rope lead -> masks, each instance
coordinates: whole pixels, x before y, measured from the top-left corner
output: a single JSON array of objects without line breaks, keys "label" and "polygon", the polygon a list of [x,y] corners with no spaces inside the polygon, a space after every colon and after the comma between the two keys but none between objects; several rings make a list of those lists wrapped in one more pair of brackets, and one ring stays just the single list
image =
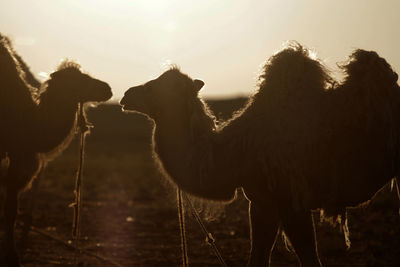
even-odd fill
[{"label": "rope lead", "polygon": [[185,229],[185,219],[183,202],[182,197],[182,192],[178,187],[177,191],[178,205],[178,215],[180,230],[181,243],[182,259],[182,263],[183,267],[188,267],[189,265],[188,260],[187,245],[187,241]]},{"label": "rope lead", "polygon": [[218,259],[221,265],[225,267],[227,266],[215,242],[215,239],[211,233],[206,228],[199,214],[192,204],[188,196],[178,188],[178,208],[179,220],[181,236],[181,243],[183,262],[183,267],[187,267],[188,262],[187,249],[187,243],[185,231],[184,216],[184,209],[183,205],[182,196],[188,204],[192,214],[195,218],[205,236],[205,241],[210,245]]},{"label": "rope lead", "polygon": [[74,242],[74,249],[75,247],[74,256],[74,267],[78,266],[77,260],[79,251],[80,222],[81,212],[81,195],[82,177],[84,161],[85,137],[89,133],[92,126],[88,123],[84,114],[83,103],[78,103],[78,118],[77,125],[79,129],[80,135],[80,140],[79,163],[77,172],[76,177],[74,195],[75,193],[75,202],[69,205],[74,209],[74,213],[72,231],[72,235]]}]

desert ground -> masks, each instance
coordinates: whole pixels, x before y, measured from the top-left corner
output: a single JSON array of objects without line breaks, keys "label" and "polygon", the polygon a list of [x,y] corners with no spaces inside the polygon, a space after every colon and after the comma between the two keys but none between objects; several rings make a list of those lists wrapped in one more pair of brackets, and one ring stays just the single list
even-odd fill
[{"label": "desert ground", "polygon": [[[89,121],[95,125],[87,139],[83,183],[83,202],[81,224],[80,252],[77,260],[80,266],[181,266],[180,242],[176,200],[176,188],[161,175],[152,158],[151,147],[151,122],[141,115],[122,113],[118,105],[103,105],[88,110]],[[59,157],[50,163],[40,176],[37,190],[33,196],[30,192],[23,194],[17,228],[17,244],[24,266],[74,266],[74,251],[71,247],[71,233],[73,209],[68,206],[74,201],[74,181],[79,158],[78,141],[76,137],[68,149]],[[348,209],[351,244],[350,250],[345,248],[343,235],[338,228],[316,220],[320,255],[325,266],[400,266],[400,228],[399,201],[387,185],[374,198],[368,206]],[[193,199],[196,208],[212,233],[228,266],[245,266],[249,254],[248,203],[239,189],[237,199],[231,203],[214,203]],[[186,208],[186,217],[190,266],[220,266],[218,262],[190,211]],[[207,101],[217,117],[223,120],[229,118],[233,111],[245,104],[246,98]],[[294,255],[279,237],[272,258],[272,266],[298,266]],[[25,236],[23,229],[24,215],[33,203],[32,230]]]}]

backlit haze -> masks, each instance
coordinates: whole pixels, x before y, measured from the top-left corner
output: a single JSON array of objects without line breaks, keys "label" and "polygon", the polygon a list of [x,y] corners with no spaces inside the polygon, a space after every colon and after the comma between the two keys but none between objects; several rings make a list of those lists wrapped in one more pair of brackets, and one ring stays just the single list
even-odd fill
[{"label": "backlit haze", "polygon": [[135,0],[1,0],[0,5],[0,32],[11,37],[15,48],[38,78],[42,80],[66,57],[76,60],[92,75],[108,82],[113,88],[115,101],[120,99],[126,89],[157,77],[165,70],[168,63],[174,63],[193,78],[203,79],[206,85],[202,93],[205,97],[229,97],[249,94],[254,92],[260,65],[287,40],[296,40],[315,51],[331,68],[335,70],[335,63],[344,60],[354,48],[374,50],[387,59],[396,71],[400,72],[400,1],[341,0],[329,1],[314,0],[304,1],[265,1],[203,0],[199,1]]}]

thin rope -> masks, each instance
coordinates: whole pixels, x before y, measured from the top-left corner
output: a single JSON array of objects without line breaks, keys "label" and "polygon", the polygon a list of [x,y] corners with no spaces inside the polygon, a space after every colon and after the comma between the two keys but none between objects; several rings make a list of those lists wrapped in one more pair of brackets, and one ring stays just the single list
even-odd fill
[{"label": "thin rope", "polygon": [[74,195],[75,193],[75,202],[69,206],[74,208],[74,213],[72,231],[72,235],[74,242],[74,249],[75,247],[74,256],[74,266],[76,267],[78,265],[77,258],[78,260],[78,255],[81,251],[79,248],[80,226],[81,211],[82,201],[81,203],[82,194],[81,190],[82,184],[82,177],[84,162],[85,136],[90,132],[90,126],[86,120],[85,115],[84,117],[83,103],[78,103],[78,125],[80,132],[80,140],[79,163],[77,172],[76,177]]},{"label": "thin rope", "polygon": [[221,265],[225,267],[227,266],[216,244],[215,239],[212,234],[212,233],[208,231],[199,214],[195,208],[194,207],[188,196],[183,192],[178,189],[180,193],[181,196],[182,194],[185,200],[188,204],[193,216],[194,216],[205,236],[205,241],[211,246]]},{"label": "thin rope", "polygon": [[183,267],[187,267],[189,266],[187,248],[187,241],[185,229],[185,216],[183,203],[182,196],[182,192],[178,187],[177,189],[178,209],[178,214],[180,230],[180,236],[181,240],[180,241],[181,245],[182,257],[182,263]]}]

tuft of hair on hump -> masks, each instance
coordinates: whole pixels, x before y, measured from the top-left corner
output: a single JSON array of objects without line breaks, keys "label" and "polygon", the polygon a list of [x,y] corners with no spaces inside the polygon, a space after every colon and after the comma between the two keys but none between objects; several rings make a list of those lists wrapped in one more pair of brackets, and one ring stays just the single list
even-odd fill
[{"label": "tuft of hair on hump", "polygon": [[57,71],[58,71],[66,69],[75,69],[81,71],[81,65],[78,63],[72,60],[66,59],[64,59],[59,65],[56,70]]},{"label": "tuft of hair on hump", "polygon": [[295,41],[292,41],[287,43],[283,49],[279,51],[269,58],[265,64],[259,77],[259,90],[254,97],[260,97],[263,95],[268,95],[268,97],[286,97],[290,95],[297,94],[319,93],[334,83],[327,69],[320,60],[317,59],[314,52]]},{"label": "tuft of hair on hump", "polygon": [[39,94],[39,90],[40,84],[30,72],[30,69],[14,49],[10,38],[4,35],[0,34],[0,52],[1,62],[0,66],[3,70],[2,75],[6,75],[8,79],[15,81],[20,81],[28,88],[31,95],[32,100],[36,103]]},{"label": "tuft of hair on hump", "polygon": [[[16,57],[16,53],[13,48],[12,45],[11,40],[6,36],[0,35],[0,44],[1,54],[3,55],[1,64],[7,66],[4,68],[6,68],[8,72],[13,72],[13,77],[19,76],[21,79],[25,80],[25,73],[22,68],[20,63],[17,59]],[[9,76],[12,73],[8,73]]]},{"label": "tuft of hair on hump", "polygon": [[180,67],[176,64],[175,63],[171,63],[169,64],[168,65],[168,70],[173,70],[171,71],[175,70],[181,72],[181,71]]},{"label": "tuft of hair on hump", "polygon": [[393,84],[397,82],[398,78],[398,74],[394,71],[390,65],[385,59],[381,57],[374,51],[368,51],[361,49],[356,49],[349,57],[349,58],[344,64],[338,65],[340,69],[344,72],[345,76],[345,83],[353,80],[358,81],[364,80],[366,83],[371,82],[388,84]]}]

